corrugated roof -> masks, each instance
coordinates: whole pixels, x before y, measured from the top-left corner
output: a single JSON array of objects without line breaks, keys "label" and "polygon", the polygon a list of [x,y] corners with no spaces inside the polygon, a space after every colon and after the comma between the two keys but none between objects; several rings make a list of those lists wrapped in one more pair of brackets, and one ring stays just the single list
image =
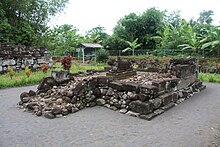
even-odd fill
[{"label": "corrugated roof", "polygon": [[77,46],[83,46],[87,48],[102,48],[104,46],[99,45],[101,44],[93,43],[81,43]]}]

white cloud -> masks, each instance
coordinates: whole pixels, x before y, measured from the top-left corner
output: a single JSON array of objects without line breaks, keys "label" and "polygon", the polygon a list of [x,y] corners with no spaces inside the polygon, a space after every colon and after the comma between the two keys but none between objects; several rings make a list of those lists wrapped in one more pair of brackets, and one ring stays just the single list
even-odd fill
[{"label": "white cloud", "polygon": [[215,24],[219,24],[220,18],[220,10],[218,7],[220,2],[217,2],[220,0],[208,0],[210,1],[204,0],[71,0],[67,7],[62,14],[56,17],[50,22],[51,26],[65,24],[71,24],[76,27],[80,29],[81,33],[82,33],[90,29],[99,25],[105,27],[107,32],[110,33],[116,24],[119,19],[128,14],[132,12],[141,13],[151,7],[155,7],[161,10],[167,9],[169,11],[177,10],[181,10],[182,17],[186,19],[194,18],[198,18],[200,12],[204,10],[213,10],[215,15],[214,17]]}]

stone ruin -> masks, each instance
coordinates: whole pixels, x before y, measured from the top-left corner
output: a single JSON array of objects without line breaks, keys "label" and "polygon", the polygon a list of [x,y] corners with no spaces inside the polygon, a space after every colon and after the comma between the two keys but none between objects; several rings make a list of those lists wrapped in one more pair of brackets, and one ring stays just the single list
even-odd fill
[{"label": "stone ruin", "polygon": [[32,47],[16,45],[12,45],[5,43],[0,43],[0,74],[7,72],[7,66],[11,66],[14,69],[19,71],[19,70],[23,69],[28,66],[29,67],[33,70],[35,70],[39,69],[41,64],[47,63],[50,68],[52,65],[52,56],[48,53],[46,48],[44,47]]},{"label": "stone ruin", "polygon": [[64,116],[70,113],[74,113],[84,108],[96,106],[103,106],[112,110],[144,119],[149,120],[182,102],[197,93],[206,88],[198,78],[198,68],[196,59],[172,59],[167,67],[166,72],[153,72],[135,71],[131,68],[125,69],[125,66],[130,67],[131,63],[128,61],[118,59],[109,62],[111,66],[108,71],[94,71],[90,70],[85,73],[80,72],[80,73],[71,74],[66,71],[54,72],[51,77],[45,78],[38,87],[37,91],[30,90],[29,92],[23,92],[20,96],[20,101],[18,104],[19,108],[25,111],[32,112],[38,116],[43,116],[50,119]]}]

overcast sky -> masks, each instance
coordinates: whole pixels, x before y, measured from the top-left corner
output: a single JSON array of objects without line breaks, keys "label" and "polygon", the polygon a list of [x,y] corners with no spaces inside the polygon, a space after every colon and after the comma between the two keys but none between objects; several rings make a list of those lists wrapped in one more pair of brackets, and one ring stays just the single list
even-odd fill
[{"label": "overcast sky", "polygon": [[105,27],[107,33],[111,33],[113,28],[116,24],[118,20],[124,16],[130,14],[128,13],[134,12],[139,14],[151,7],[156,7],[157,9],[164,10],[166,9],[169,12],[176,10],[180,10],[182,17],[188,20],[191,18],[197,19],[200,11],[201,12],[204,10],[214,10],[214,17],[213,15],[215,25],[220,25],[219,20],[220,22],[220,0],[70,0],[69,4],[67,4],[67,8],[58,16],[57,16],[51,20],[50,25],[51,26],[66,24],[70,24],[76,27],[80,30],[80,33],[84,34],[84,32],[89,30],[94,27],[100,26]]}]

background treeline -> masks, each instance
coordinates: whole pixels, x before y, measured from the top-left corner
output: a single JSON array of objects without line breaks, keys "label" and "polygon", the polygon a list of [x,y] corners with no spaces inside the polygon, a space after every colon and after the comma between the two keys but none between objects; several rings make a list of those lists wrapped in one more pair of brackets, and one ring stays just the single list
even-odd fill
[{"label": "background treeline", "polygon": [[120,19],[115,26],[111,35],[107,34],[104,27],[98,26],[86,32],[86,35],[81,35],[78,29],[72,25],[66,24],[52,28],[48,28],[48,23],[51,18],[62,11],[68,2],[68,0],[20,0],[19,3],[15,0],[0,0],[0,42],[8,42],[13,44],[34,45],[46,46],[53,54],[58,56],[70,52],[74,52],[78,43],[81,42],[101,43],[110,53],[116,53],[129,54],[130,49],[134,54],[141,50],[140,54],[152,54],[160,56],[165,56],[168,54],[182,54],[208,56],[219,56],[220,40],[220,32],[219,27],[212,24],[213,21],[212,16],[215,14],[210,10],[201,12],[199,18],[193,19],[187,21],[180,16],[180,11],[176,11],[169,13],[166,11],[162,11],[155,8],[150,8],[141,14],[131,13]]}]

